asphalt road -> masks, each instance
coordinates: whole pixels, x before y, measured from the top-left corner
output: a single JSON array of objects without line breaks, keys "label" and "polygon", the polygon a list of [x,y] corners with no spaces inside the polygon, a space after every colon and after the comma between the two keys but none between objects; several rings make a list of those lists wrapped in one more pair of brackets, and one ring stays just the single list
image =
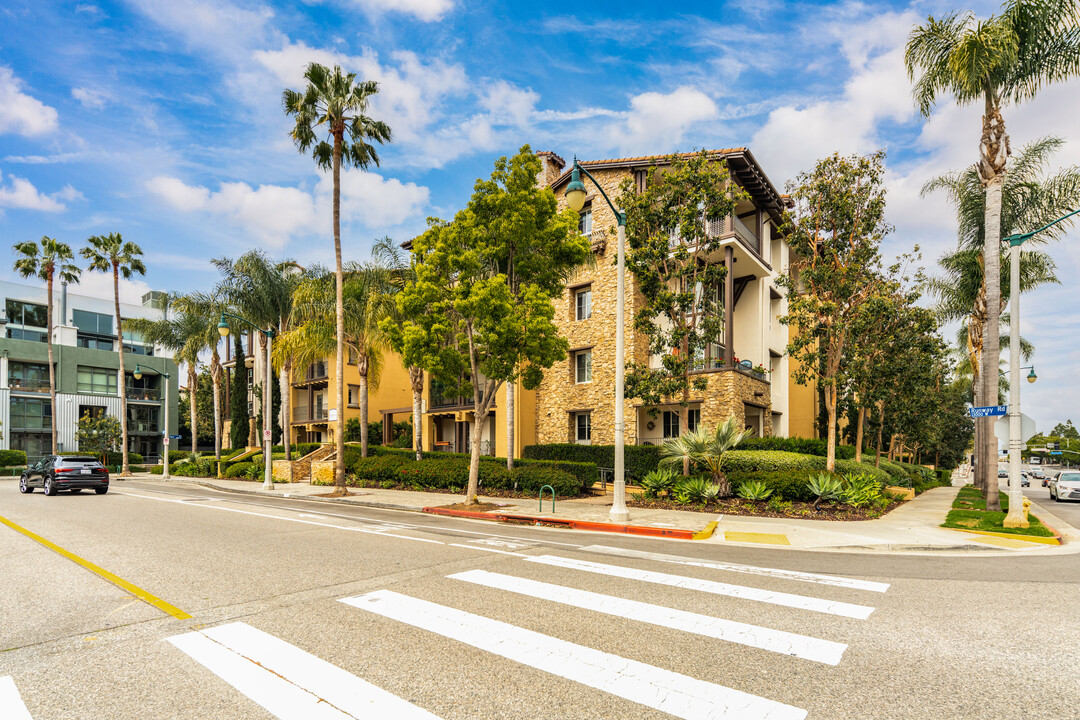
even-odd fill
[{"label": "asphalt road", "polygon": [[0,525],[0,718],[66,718],[488,718],[932,718],[1072,718],[1080,704],[1080,683],[1062,682],[1047,690],[1044,669],[1079,666],[1080,554],[1045,557],[929,557],[783,551],[516,526],[300,501],[229,495],[195,487],[118,481],[108,495],[19,495],[13,482],[0,483],[0,516],[149,593],[184,618],[172,616],[9,527]]}]

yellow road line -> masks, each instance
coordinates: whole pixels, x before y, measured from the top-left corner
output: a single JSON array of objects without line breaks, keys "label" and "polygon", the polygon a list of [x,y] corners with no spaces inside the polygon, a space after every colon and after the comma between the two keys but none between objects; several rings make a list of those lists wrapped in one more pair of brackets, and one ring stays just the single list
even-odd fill
[{"label": "yellow road line", "polygon": [[791,545],[785,534],[729,531],[725,531],[725,540],[731,542],[741,542],[767,544],[782,545]]},{"label": "yellow road line", "polygon": [[192,618],[189,614],[110,572],[64,549],[59,546],[1,516],[0,523],[5,525],[50,549],[130,593],[136,597],[166,613],[178,619],[187,619]]}]

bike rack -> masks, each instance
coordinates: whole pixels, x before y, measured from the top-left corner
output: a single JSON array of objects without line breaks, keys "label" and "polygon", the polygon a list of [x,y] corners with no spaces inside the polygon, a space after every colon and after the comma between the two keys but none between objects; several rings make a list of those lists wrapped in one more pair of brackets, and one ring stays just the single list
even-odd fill
[{"label": "bike rack", "polygon": [[551,501],[552,513],[556,512],[555,511],[555,495],[553,487],[549,485],[544,485],[541,489],[539,495],[539,509],[542,513],[542,499],[544,490],[547,489],[551,491]]}]

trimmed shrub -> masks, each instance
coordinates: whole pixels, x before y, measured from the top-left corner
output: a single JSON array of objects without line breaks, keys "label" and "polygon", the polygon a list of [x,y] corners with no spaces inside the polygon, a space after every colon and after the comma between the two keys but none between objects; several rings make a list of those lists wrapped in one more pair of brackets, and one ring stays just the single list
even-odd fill
[{"label": "trimmed shrub", "polygon": [[162,475],[164,469],[162,465],[157,465],[150,468],[149,470],[149,474]]},{"label": "trimmed shrub", "polygon": [[516,467],[513,473],[513,481],[517,483],[518,491],[526,493],[539,493],[544,485],[551,485],[557,496],[572,497],[580,494],[582,487],[580,481],[575,475],[560,469],[555,465],[527,464]]},{"label": "trimmed shrub", "polygon": [[[743,440],[738,446],[740,450],[784,451],[827,457],[827,441],[822,439],[773,437],[753,437]],[[853,459],[855,455],[855,447],[837,444],[835,451],[836,458],[848,460]]]},{"label": "trimmed shrub", "polygon": [[0,466],[6,467],[23,465],[24,467],[27,463],[27,457],[25,451],[21,450],[0,450]]},{"label": "trimmed shrub", "polygon": [[[522,455],[526,459],[581,463],[592,463],[598,467],[614,468],[614,445],[581,445],[570,443],[525,446]],[[636,445],[627,445],[624,449],[624,465],[626,476],[639,481],[659,467],[660,455],[658,446]]]},{"label": "trimmed shrub", "polygon": [[[514,460],[515,468],[538,464],[549,467],[553,467],[576,476],[582,489],[589,488],[600,479],[597,464],[590,462],[577,462],[530,459],[526,457]],[[369,446],[369,457],[391,455],[411,460],[415,459],[415,451],[410,449],[401,449],[382,446]],[[472,457],[467,453],[424,452],[424,460],[442,460],[455,459],[469,461]],[[481,456],[480,461],[481,469],[488,465],[498,465],[505,469],[506,459],[488,456]],[[359,459],[359,446],[346,446],[346,468],[352,453]]]},{"label": "trimmed shrub", "polygon": [[250,462],[239,462],[230,465],[224,470],[224,478],[236,478],[246,476],[247,471],[255,465]]},{"label": "trimmed shrub", "polygon": [[400,481],[400,470],[408,463],[407,459],[391,455],[382,455],[363,459],[358,456],[351,458],[346,454],[346,473],[362,480],[379,481]]},{"label": "trimmed shrub", "polygon": [[808,480],[817,473],[811,470],[799,471],[785,470],[783,471],[757,471],[735,474],[729,473],[728,476],[732,483],[733,489],[738,496],[743,487],[749,484],[760,483],[771,491],[770,497],[791,501],[811,502],[814,498],[808,487]]}]

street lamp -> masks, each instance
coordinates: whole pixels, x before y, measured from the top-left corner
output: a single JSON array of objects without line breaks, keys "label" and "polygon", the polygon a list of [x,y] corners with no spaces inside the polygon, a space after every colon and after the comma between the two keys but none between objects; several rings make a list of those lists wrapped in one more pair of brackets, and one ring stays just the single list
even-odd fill
[{"label": "street lamp", "polygon": [[163,471],[162,475],[163,479],[170,479],[169,464],[169,414],[168,397],[167,393],[168,389],[168,381],[171,376],[167,373],[137,363],[133,372],[134,379],[141,379],[143,375],[143,370],[148,370],[161,377],[165,378],[165,389],[163,393],[164,404],[163,439]]},{"label": "street lamp", "polygon": [[[1003,524],[1007,527],[1026,527],[1022,507],[1023,499],[1020,481],[1021,450],[1022,446],[1019,381],[1020,364],[1019,317],[1020,274],[1020,246],[1035,235],[1079,213],[1080,209],[1070,211],[1061,217],[1033,231],[1011,235],[1004,238],[1010,245],[1010,378],[1009,427],[1009,509]],[[1028,377],[1028,382],[1034,382],[1036,378],[1033,367]]]},{"label": "street lamp", "polygon": [[629,521],[629,515],[625,500],[624,447],[624,377],[625,364],[624,347],[625,273],[625,236],[626,214],[616,208],[597,181],[578,161],[575,156],[570,182],[565,192],[567,203],[577,213],[583,208],[587,193],[580,176],[582,172],[593,181],[617,219],[617,278],[615,382],[614,457],[615,491],[610,517],[613,522],[623,524]]},{"label": "street lamp", "polygon": [[[223,338],[229,336],[230,328],[226,318],[228,317],[243,322],[263,334],[266,338],[265,377],[263,385],[263,392],[262,409],[263,413],[264,479],[264,489],[272,490],[274,486],[272,479],[272,449],[271,386],[271,363],[272,341],[276,334],[272,327],[264,330],[245,318],[230,313],[222,312],[218,327],[219,333]],[[242,360],[237,358],[238,363]]]}]

